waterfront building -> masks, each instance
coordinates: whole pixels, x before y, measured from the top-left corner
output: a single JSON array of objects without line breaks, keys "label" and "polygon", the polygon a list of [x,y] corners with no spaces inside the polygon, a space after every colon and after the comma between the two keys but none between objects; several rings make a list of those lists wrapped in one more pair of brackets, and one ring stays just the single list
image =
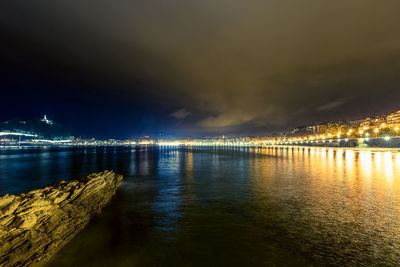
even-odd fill
[{"label": "waterfront building", "polygon": [[314,133],[313,129],[312,127],[314,126],[299,126],[297,127],[292,130],[291,131],[291,136],[301,136],[306,135],[310,133]]},{"label": "waterfront building", "polygon": [[319,124],[317,125],[307,126],[307,132],[314,134],[316,134],[325,133],[328,129],[329,128],[328,124]]},{"label": "waterfront building", "polygon": [[319,124],[321,125],[315,125],[307,126],[306,128],[307,132],[315,134],[321,133],[325,133],[325,132],[327,129],[327,125],[323,124]]},{"label": "waterfront building", "polygon": [[357,129],[360,125],[360,124],[364,122],[364,120],[362,119],[358,119],[360,120],[352,120],[348,122],[351,127],[356,127]]},{"label": "waterfront building", "polygon": [[318,133],[323,134],[325,134],[327,132],[328,128],[329,128],[327,124],[321,124],[323,125],[319,125],[318,128]]},{"label": "waterfront building", "polygon": [[387,116],[386,120],[388,124],[400,124],[400,110],[397,111]]},{"label": "waterfront building", "polygon": [[372,119],[369,117],[368,117],[364,119],[363,122],[360,123],[360,128],[370,128],[372,123]]}]

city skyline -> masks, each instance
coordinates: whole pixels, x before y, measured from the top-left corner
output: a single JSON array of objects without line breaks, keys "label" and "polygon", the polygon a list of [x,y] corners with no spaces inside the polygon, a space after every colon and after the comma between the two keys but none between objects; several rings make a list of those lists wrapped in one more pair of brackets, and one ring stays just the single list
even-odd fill
[{"label": "city skyline", "polygon": [[40,119],[27,120],[29,121],[16,119],[0,122],[0,136],[3,136],[0,142],[7,143],[20,142],[22,137],[29,137],[31,140],[27,143],[67,143],[71,145],[81,144],[104,145],[165,144],[175,145],[182,144],[194,144],[196,140],[201,142],[205,140],[220,140],[224,143],[227,141],[233,144],[239,142],[245,144],[267,145],[284,144],[297,144],[318,143],[326,141],[332,142],[333,141],[337,142],[348,141],[352,139],[357,139],[357,143],[367,141],[371,139],[383,139],[388,141],[393,137],[398,138],[400,133],[400,109],[388,114],[375,115],[348,121],[344,120],[330,121],[326,121],[316,124],[308,124],[296,127],[285,131],[281,130],[272,134],[261,136],[247,135],[239,136],[222,134],[213,136],[180,136],[165,132],[157,132],[154,134],[147,134],[139,136],[133,136],[124,139],[108,138],[97,140],[93,137],[89,137],[72,129],[65,127],[57,122],[47,118],[46,114]]}]

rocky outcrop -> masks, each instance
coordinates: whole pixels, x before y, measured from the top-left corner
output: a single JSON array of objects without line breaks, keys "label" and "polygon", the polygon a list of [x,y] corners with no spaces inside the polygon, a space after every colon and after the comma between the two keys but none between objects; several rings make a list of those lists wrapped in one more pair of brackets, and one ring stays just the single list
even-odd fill
[{"label": "rocky outcrop", "polygon": [[108,171],[97,173],[81,179],[68,182],[63,181],[28,193],[16,196],[12,195],[6,195],[0,198],[0,266],[21,266],[40,265],[45,262],[87,225],[90,219],[101,211],[102,207],[106,205],[114,194],[122,180],[122,176]]}]

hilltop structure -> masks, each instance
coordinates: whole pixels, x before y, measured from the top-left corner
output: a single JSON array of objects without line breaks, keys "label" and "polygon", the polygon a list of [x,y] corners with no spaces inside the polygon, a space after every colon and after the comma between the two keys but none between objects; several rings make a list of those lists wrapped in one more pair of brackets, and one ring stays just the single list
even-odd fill
[{"label": "hilltop structure", "polygon": [[21,133],[27,135],[32,135],[40,137],[46,139],[56,140],[65,139],[70,139],[76,135],[75,131],[56,122],[48,119],[46,114],[43,118],[39,119],[26,120],[14,119],[3,122],[0,122],[0,132],[6,132]]},{"label": "hilltop structure", "polygon": [[46,115],[44,115],[44,117],[40,120],[43,122],[47,124],[52,124],[54,123],[50,120],[48,120]]}]

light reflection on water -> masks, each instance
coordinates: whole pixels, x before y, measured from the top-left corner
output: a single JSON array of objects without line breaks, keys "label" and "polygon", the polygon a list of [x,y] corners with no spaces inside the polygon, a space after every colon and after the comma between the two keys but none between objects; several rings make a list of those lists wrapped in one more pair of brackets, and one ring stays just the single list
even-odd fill
[{"label": "light reflection on water", "polygon": [[56,256],[48,266],[221,266],[226,265],[241,266],[246,265],[261,266],[285,263],[290,266],[330,264],[339,265],[399,265],[400,254],[400,153],[361,151],[331,148],[275,148],[253,149],[244,148],[228,149],[195,148],[191,149],[167,148],[138,148],[105,148],[65,150],[45,150],[25,152],[0,152],[0,188],[2,194],[24,192],[65,177],[81,177],[95,171],[110,169],[125,175],[123,183],[114,199],[94,221]]}]

